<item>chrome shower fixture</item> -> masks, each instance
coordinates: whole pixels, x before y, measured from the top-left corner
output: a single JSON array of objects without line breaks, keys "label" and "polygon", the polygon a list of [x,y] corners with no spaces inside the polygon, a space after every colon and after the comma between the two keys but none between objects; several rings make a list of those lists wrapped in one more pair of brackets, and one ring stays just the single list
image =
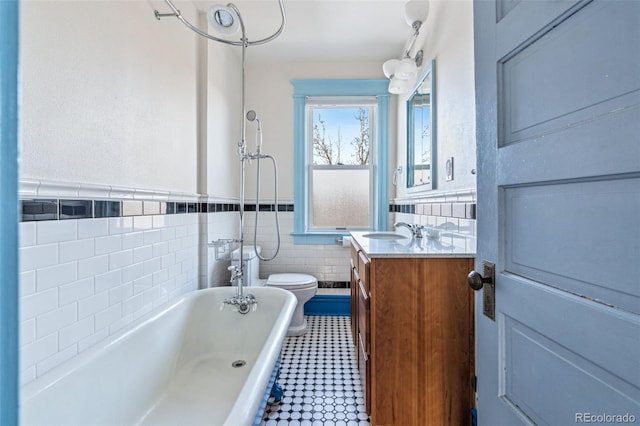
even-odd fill
[{"label": "chrome shower fixture", "polygon": [[249,110],[246,115],[247,120],[253,122],[253,121],[257,121],[258,122],[258,126],[260,125],[260,121],[257,117],[257,112],[256,114],[255,110]]},{"label": "chrome shower fixture", "polygon": [[[173,13],[164,13],[154,10],[155,17],[159,20],[165,17],[175,17],[190,29],[199,35],[213,41],[235,46],[240,46],[242,51],[241,60],[241,107],[242,113],[240,141],[238,143],[238,152],[241,164],[240,168],[239,227],[239,238],[235,239],[242,249],[244,242],[245,169],[246,163],[257,159],[257,186],[255,228],[258,228],[258,220],[260,184],[260,159],[269,159],[273,162],[274,172],[274,197],[275,205],[278,205],[277,185],[277,165],[274,158],[261,152],[262,139],[261,124],[254,110],[245,113],[246,89],[246,72],[245,68],[246,60],[246,49],[251,46],[264,44],[277,38],[283,31],[286,21],[283,0],[278,0],[281,17],[281,24],[277,31],[270,36],[256,41],[248,41],[245,26],[240,11],[233,3],[229,3],[225,6],[215,5],[208,10],[207,16],[210,26],[222,36],[231,36],[241,30],[241,39],[237,41],[229,40],[211,35],[199,29],[182,16],[171,0],[164,0]],[[236,283],[237,287],[236,295],[231,303],[237,302],[244,306],[252,303],[250,295],[243,295],[243,277],[244,273],[243,256],[240,255],[237,266],[231,266],[231,281]],[[248,121],[257,121],[256,145],[257,153],[251,153],[247,151],[245,136],[246,136],[246,128],[245,115]],[[280,247],[280,233],[277,209],[275,210],[276,216],[277,246],[275,254],[270,259],[257,255],[263,261],[273,260],[278,254]],[[254,229],[254,247],[256,247],[256,233]]]},{"label": "chrome shower fixture", "polygon": [[230,7],[221,5],[215,5],[209,9],[207,13],[207,18],[210,26],[220,34],[227,36],[237,33],[240,28],[240,19],[235,10]]},{"label": "chrome shower fixture", "polygon": [[242,29],[242,38],[238,41],[229,40],[211,35],[201,30],[187,20],[176,7],[171,0],[164,0],[173,13],[161,13],[157,10],[154,10],[155,17],[159,20],[166,17],[175,17],[180,20],[183,24],[201,36],[211,40],[227,44],[246,47],[263,44],[273,40],[281,34],[286,24],[286,18],[283,0],[278,0],[281,19],[280,27],[271,35],[265,38],[254,41],[249,41],[246,36],[244,25],[241,15],[237,7],[232,2],[225,6],[219,5],[215,5],[210,8],[207,13],[208,22],[212,28],[222,36],[230,36]]},{"label": "chrome shower fixture", "polygon": [[261,154],[262,148],[262,135],[261,122],[258,118],[256,112],[253,110],[251,110],[247,112],[246,116],[247,120],[251,122],[256,121],[257,125],[256,136],[256,149],[258,154]]}]

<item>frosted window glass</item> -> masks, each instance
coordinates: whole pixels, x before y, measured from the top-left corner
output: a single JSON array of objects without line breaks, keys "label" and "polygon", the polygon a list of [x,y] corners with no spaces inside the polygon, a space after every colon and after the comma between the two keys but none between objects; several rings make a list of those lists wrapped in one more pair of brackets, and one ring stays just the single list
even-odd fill
[{"label": "frosted window glass", "polygon": [[312,227],[325,228],[358,227],[370,227],[370,217],[369,213],[370,207],[370,169],[333,169],[329,170],[323,169],[313,169],[312,174],[312,198],[313,208],[311,221]]}]

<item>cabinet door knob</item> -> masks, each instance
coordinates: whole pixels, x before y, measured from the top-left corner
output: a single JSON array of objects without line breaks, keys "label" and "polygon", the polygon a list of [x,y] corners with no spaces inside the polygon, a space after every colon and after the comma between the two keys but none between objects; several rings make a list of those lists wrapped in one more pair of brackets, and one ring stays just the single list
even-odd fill
[{"label": "cabinet door knob", "polygon": [[484,283],[491,284],[493,280],[491,276],[487,277],[483,277],[481,274],[476,271],[471,271],[468,275],[468,282],[470,287],[474,290],[478,290],[482,289]]}]

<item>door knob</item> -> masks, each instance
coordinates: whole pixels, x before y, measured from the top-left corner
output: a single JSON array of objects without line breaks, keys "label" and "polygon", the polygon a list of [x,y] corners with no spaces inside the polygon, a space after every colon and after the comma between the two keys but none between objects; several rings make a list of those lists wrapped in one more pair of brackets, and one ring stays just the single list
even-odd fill
[{"label": "door knob", "polygon": [[495,264],[487,261],[482,261],[482,268],[483,266],[482,274],[476,271],[471,271],[468,275],[468,282],[470,287],[474,290],[478,290],[483,289],[483,314],[491,319],[495,321],[495,287],[496,283],[495,276]]},{"label": "door knob", "polygon": [[470,287],[474,290],[479,290],[483,288],[483,284],[485,283],[489,284],[493,284],[493,280],[492,276],[483,277],[481,274],[476,271],[471,271],[468,275],[468,282]]}]

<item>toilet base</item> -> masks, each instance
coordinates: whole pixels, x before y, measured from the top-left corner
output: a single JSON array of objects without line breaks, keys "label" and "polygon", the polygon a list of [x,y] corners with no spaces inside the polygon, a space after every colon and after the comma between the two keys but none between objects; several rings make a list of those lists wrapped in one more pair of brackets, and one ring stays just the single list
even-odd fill
[{"label": "toilet base", "polygon": [[302,324],[295,325],[291,324],[287,331],[286,336],[300,336],[305,334],[307,330],[307,322],[306,318],[303,318]]},{"label": "toilet base", "polygon": [[[286,335],[289,336],[300,336],[305,334],[307,329],[307,321],[304,315],[304,302],[298,300],[298,304],[294,312]],[[296,294],[297,298],[300,294]]]}]

